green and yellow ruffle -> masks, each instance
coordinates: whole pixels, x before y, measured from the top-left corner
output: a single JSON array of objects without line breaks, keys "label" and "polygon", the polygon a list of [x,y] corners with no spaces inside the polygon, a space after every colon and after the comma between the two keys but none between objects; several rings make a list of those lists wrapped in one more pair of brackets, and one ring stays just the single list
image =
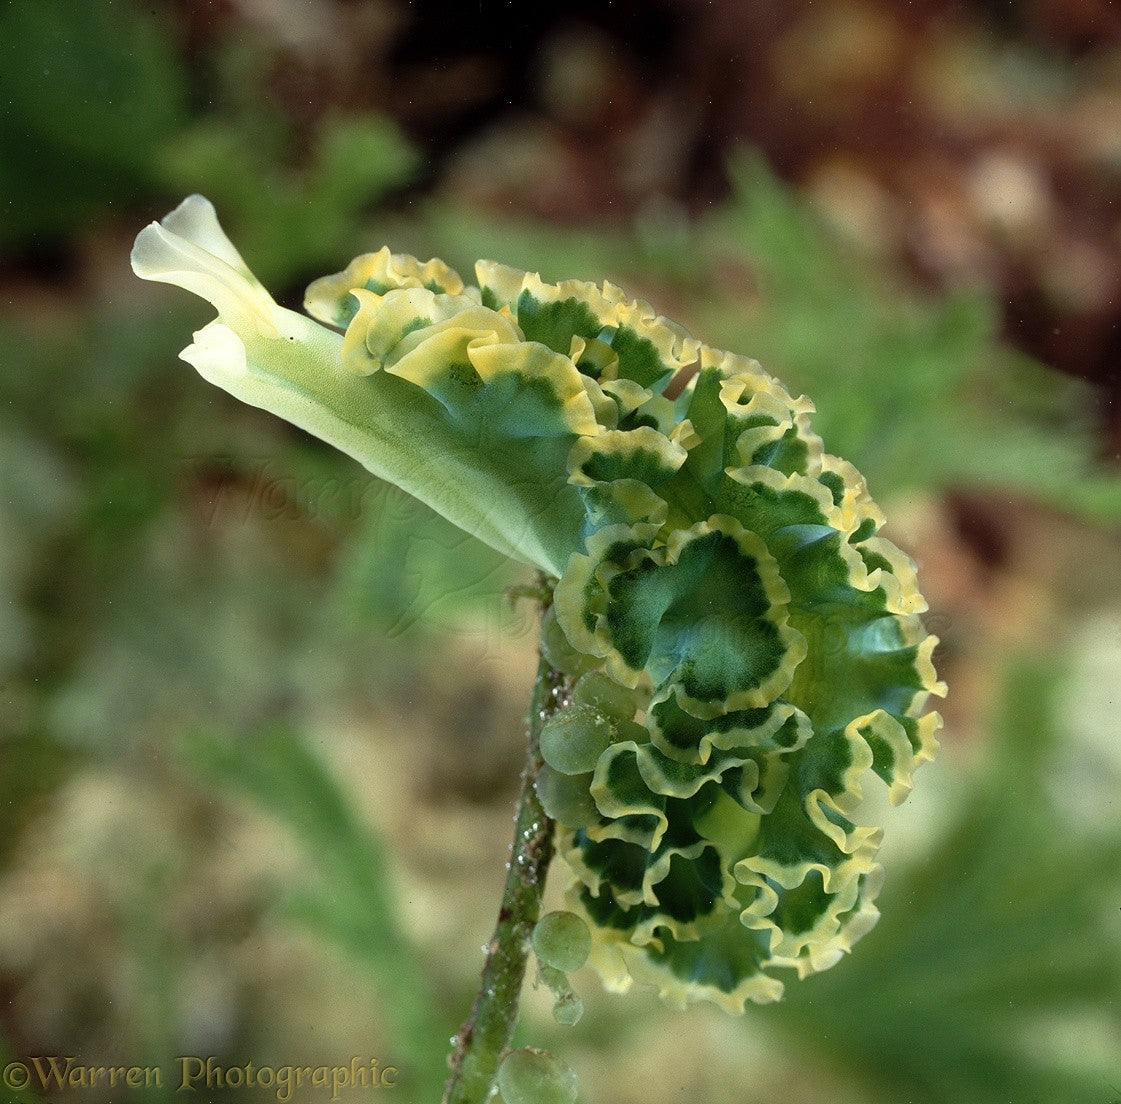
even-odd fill
[{"label": "green and yellow ruffle", "polygon": [[594,931],[593,962],[610,987],[652,982],[673,1003],[710,1000],[731,1011],[781,996],[784,967],[803,977],[834,964],[874,923],[882,871],[875,861],[881,830],[851,820],[869,773],[883,780],[894,803],[909,793],[915,769],[935,752],[938,715],[926,711],[928,697],[946,692],[935,673],[913,563],[878,532],[884,520],[853,466],[828,454],[810,426],[811,402],[793,396],[755,361],[708,347],[611,284],[556,283],[488,261],[478,263],[474,287],[445,265],[380,250],[309,286],[305,305],[314,320],[279,307],[250,273],[203,198],[195,196],[139,235],[132,259],[138,275],[183,286],[213,302],[220,314],[183,354],[207,379],[327,440],[501,551],[557,578],[544,646],[589,680],[576,688],[570,720],[589,734],[582,745],[556,740],[538,784],[545,807],[559,820],[559,852],[570,871],[569,899]]}]

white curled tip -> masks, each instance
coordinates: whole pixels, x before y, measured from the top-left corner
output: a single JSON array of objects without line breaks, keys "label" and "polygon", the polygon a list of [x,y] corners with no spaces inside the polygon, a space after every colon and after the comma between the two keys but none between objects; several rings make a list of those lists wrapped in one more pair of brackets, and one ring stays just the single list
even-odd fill
[{"label": "white curled tip", "polygon": [[195,333],[194,342],[180,353],[181,358],[196,369],[205,380],[242,398],[238,381],[247,381],[250,375],[245,343],[229,328],[216,320]]},{"label": "white curled tip", "polygon": [[275,317],[279,307],[252,273],[219,224],[214,207],[205,197],[196,194],[188,197],[159,223],[150,223],[137,236],[131,255],[132,269],[140,278],[177,285],[209,301],[218,310],[220,318],[236,330],[249,324],[262,336],[277,336]]},{"label": "white curled tip", "polygon": [[214,205],[205,197],[196,193],[187,197],[171,212],[161,220],[161,225],[171,232],[195,243],[242,273],[253,283],[257,283],[245,262],[220,225]]}]

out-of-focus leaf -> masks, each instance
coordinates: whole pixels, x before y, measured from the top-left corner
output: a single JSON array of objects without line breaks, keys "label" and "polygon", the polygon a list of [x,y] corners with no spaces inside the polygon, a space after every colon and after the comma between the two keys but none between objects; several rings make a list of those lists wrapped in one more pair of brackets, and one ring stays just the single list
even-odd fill
[{"label": "out-of-focus leaf", "polygon": [[358,820],[329,769],[303,738],[287,728],[272,726],[238,738],[204,728],[190,731],[181,748],[185,761],[209,781],[250,800],[289,829],[307,851],[320,875],[314,883],[292,887],[283,912],[339,947],[355,963],[367,969],[383,994],[385,1010],[403,1055],[401,1085],[410,1080],[419,1100],[436,1097],[443,1080],[443,1043],[446,1032],[434,1013],[431,990],[415,951],[397,923],[386,856],[368,827]]},{"label": "out-of-focus leaf", "polygon": [[1110,1099],[1109,1051],[1095,1050],[1093,1040],[1121,1037],[1121,949],[1106,920],[1121,898],[1121,825],[1111,816],[1093,836],[1074,835],[1044,782],[1051,753],[1058,754],[1054,716],[1055,676],[1050,663],[1023,661],[1013,667],[997,712],[997,731],[990,761],[973,783],[960,821],[935,852],[909,871],[891,869],[881,903],[883,920],[852,958],[826,974],[793,987],[773,1015],[785,1032],[888,1101],[903,1098],[922,1104],[1002,1104],[1009,1099],[1099,1104]]},{"label": "out-of-focus leaf", "polygon": [[[176,874],[166,857],[155,854],[136,871],[132,893],[121,905],[121,938],[137,977],[131,1014],[137,1031],[138,1053],[144,1055],[144,1064],[172,1072],[176,1065],[179,992],[185,957],[183,945],[167,927],[161,908]],[[158,1084],[136,1087],[129,1094],[142,1104],[170,1104],[178,1094],[174,1076]]]},{"label": "out-of-focus leaf", "polygon": [[184,116],[185,82],[182,66],[166,32],[166,23],[147,7],[124,0],[108,3],[83,0],[47,0],[41,3],[10,2],[0,7],[0,211],[0,245],[22,244],[36,234],[55,238],[71,230],[82,220],[148,180],[151,157],[157,145],[178,128]]},{"label": "out-of-focus leaf", "polygon": [[700,305],[706,337],[757,357],[773,372],[812,396],[819,410],[814,422],[828,449],[856,463],[877,495],[962,486],[1015,493],[1102,521],[1121,521],[1121,478],[1094,466],[1088,390],[1048,373],[997,344],[997,314],[991,299],[982,290],[923,300],[837,246],[802,205],[757,156],[743,156],[733,165],[734,201],[712,215],[700,229],[704,248],[720,272],[719,258],[738,260],[758,283],[753,298],[746,305],[727,295],[718,282]]},{"label": "out-of-focus leaf", "polygon": [[21,829],[40,801],[61,784],[78,764],[78,758],[68,749],[62,748],[42,732],[14,735],[0,734],[0,792],[5,796],[0,805],[0,870],[4,867],[9,854],[20,838]]}]

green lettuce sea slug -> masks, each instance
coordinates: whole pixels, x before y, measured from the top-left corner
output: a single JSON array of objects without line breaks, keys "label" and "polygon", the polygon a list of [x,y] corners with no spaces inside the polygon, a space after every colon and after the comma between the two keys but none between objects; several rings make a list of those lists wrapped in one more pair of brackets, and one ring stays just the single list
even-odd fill
[{"label": "green lettuce sea slug", "polygon": [[320,437],[424,501],[482,541],[558,580],[542,637],[547,657],[570,676],[570,700],[542,732],[541,800],[558,823],[557,847],[570,872],[569,903],[593,929],[592,961],[610,987],[652,981],[671,1002],[708,999],[731,1011],[781,996],[780,967],[805,975],[833,965],[875,922],[880,829],[851,821],[868,771],[883,779],[894,802],[907,796],[915,768],[934,754],[939,717],[925,710],[929,694],[940,694],[913,564],[878,532],[884,519],[853,466],[828,454],[810,427],[811,402],[793,396],[753,360],[709,347],[610,284],[556,283],[484,260],[471,286],[445,265],[380,250],[309,286],[306,317],[277,306],[225,236],[207,199],[193,196],[138,236],[131,260],[140,277],[176,284],[208,299],[220,313],[182,354],[206,379]]}]

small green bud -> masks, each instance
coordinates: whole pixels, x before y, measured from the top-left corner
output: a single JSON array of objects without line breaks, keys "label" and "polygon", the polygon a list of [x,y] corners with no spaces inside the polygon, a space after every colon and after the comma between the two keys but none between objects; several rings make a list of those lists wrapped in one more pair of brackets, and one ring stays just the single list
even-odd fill
[{"label": "small green bud", "polygon": [[571,700],[573,705],[586,705],[600,712],[615,721],[631,721],[636,712],[635,691],[616,682],[603,672],[598,670],[588,672],[580,678],[573,691]]},{"label": "small green bud", "polygon": [[574,913],[567,911],[553,911],[540,919],[534,929],[532,940],[534,950],[541,962],[557,970],[567,973],[581,968],[587,960],[591,949],[591,935],[585,921]]},{"label": "small green bud", "polygon": [[544,656],[554,668],[571,677],[578,677],[598,666],[602,662],[597,657],[581,652],[573,648],[557,619],[555,610],[551,605],[544,615],[541,638],[541,649]]},{"label": "small green bud", "polygon": [[548,816],[569,828],[589,827],[600,822],[601,815],[589,791],[593,774],[566,775],[545,764],[539,771],[536,784],[539,799]]},{"label": "small green bud", "polygon": [[575,1072],[566,1064],[548,1052],[535,1048],[525,1048],[508,1053],[499,1068],[497,1082],[506,1104],[576,1104],[579,1085]]},{"label": "small green bud", "polygon": [[587,705],[571,705],[550,718],[541,730],[540,741],[541,753],[546,762],[556,770],[569,775],[582,774],[593,771],[600,756],[613,741],[615,733],[610,720],[599,711]]}]

